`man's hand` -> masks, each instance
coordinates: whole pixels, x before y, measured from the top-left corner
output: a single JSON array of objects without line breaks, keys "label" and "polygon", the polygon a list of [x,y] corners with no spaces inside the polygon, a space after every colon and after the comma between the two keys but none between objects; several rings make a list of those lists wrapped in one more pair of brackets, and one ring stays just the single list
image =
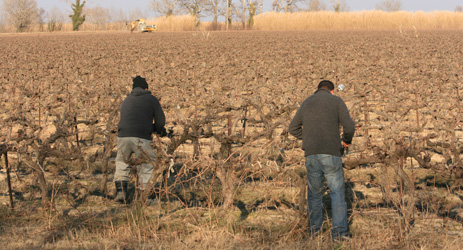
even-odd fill
[{"label": "man's hand", "polygon": [[347,144],[346,142],[342,141],[342,145],[344,148],[348,148],[351,144]]},{"label": "man's hand", "polygon": [[162,129],[158,130],[157,131],[156,124],[153,124],[152,129],[152,133],[154,133],[160,136],[160,137],[164,137],[168,135],[165,127],[162,127]]},{"label": "man's hand", "polygon": [[343,156],[347,154],[348,154],[349,150],[348,149],[351,144],[347,144],[346,142],[342,141],[341,156]]},{"label": "man's hand", "polygon": [[160,130],[162,131],[158,131],[156,132],[160,137],[164,137],[168,135],[165,127],[164,127]]}]

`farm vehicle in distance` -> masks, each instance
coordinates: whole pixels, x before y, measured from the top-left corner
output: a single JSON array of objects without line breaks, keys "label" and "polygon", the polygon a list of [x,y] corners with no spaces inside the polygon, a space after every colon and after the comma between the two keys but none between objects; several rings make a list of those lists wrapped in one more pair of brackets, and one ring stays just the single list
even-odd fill
[{"label": "farm vehicle in distance", "polygon": [[131,22],[131,32],[138,28],[139,31],[142,32],[149,32],[156,31],[157,29],[156,25],[152,24],[151,25],[147,25],[145,19],[138,19],[136,20]]}]

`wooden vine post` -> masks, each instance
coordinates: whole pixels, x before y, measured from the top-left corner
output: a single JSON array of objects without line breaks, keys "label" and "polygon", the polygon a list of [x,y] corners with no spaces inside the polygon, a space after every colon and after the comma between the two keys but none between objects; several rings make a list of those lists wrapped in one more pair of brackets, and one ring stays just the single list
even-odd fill
[{"label": "wooden vine post", "polygon": [[10,202],[12,210],[14,210],[14,203],[12,191],[11,181],[10,172],[10,168],[8,160],[8,153],[7,155],[8,150],[6,146],[2,145],[0,146],[2,149],[2,153],[4,156],[5,166],[7,174],[7,179],[8,187]]},{"label": "wooden vine post", "polygon": [[[228,116],[228,136],[230,137],[232,133],[232,127],[231,129],[232,123],[232,118],[230,113]],[[228,145],[228,155],[231,155],[231,150],[232,146],[229,142],[227,145]]]},{"label": "wooden vine post", "polygon": [[108,119],[106,123],[106,128],[103,133],[105,137],[104,149],[103,156],[102,181],[100,185],[100,189],[102,193],[106,194],[108,175],[108,171],[111,154],[114,147],[117,143],[117,138],[116,134],[111,131],[116,131],[117,127],[116,121],[118,112],[119,112],[118,108],[120,96],[118,96],[111,104],[109,110],[109,114]]},{"label": "wooden vine post", "polygon": [[[370,145],[369,134],[368,126],[369,120],[369,110],[367,100],[367,92],[366,89],[363,96],[364,100],[364,121],[365,131],[365,135],[364,135],[366,140],[365,143],[367,147]],[[364,83],[365,87],[367,83]]]},{"label": "wooden vine post", "polygon": [[228,123],[228,136],[218,138],[221,144],[219,156],[220,158],[220,162],[217,166],[216,172],[217,176],[221,182],[222,186],[223,201],[222,208],[228,208],[233,205],[233,201],[234,185],[236,177],[234,166],[230,158],[232,152],[231,147],[232,147],[231,143],[232,125],[232,117],[230,113],[227,117]]},{"label": "wooden vine post", "polygon": [[419,129],[420,125],[419,107],[418,103],[419,97],[417,92],[417,88],[415,84],[415,87],[413,91],[415,96],[415,101],[416,113],[416,117],[417,129]]}]

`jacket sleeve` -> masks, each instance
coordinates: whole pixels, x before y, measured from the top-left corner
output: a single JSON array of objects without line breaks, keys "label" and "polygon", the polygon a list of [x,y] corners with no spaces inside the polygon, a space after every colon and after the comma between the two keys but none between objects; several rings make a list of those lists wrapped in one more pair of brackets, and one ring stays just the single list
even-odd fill
[{"label": "jacket sleeve", "polygon": [[153,116],[155,123],[156,131],[162,131],[165,125],[165,115],[159,101],[155,96],[154,99],[153,104],[154,112]]},{"label": "jacket sleeve", "polygon": [[339,121],[343,128],[343,130],[342,141],[346,143],[347,144],[351,144],[355,131],[355,123],[351,118],[349,112],[345,103],[341,100],[339,103]]},{"label": "jacket sleeve", "polygon": [[302,127],[303,123],[302,122],[302,104],[301,106],[296,113],[296,114],[290,123],[289,128],[289,133],[298,139],[302,139],[303,138]]}]

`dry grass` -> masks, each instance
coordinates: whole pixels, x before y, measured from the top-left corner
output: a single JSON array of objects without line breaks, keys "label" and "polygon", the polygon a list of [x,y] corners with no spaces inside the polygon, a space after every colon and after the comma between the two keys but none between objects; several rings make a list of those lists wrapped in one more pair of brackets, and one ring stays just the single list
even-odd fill
[{"label": "dry grass", "polygon": [[[105,198],[92,196],[79,206],[69,207],[69,205],[58,203],[53,211],[40,211],[32,208],[33,206],[23,203],[13,213],[5,206],[0,207],[1,230],[2,242],[4,249],[176,249],[459,249],[463,247],[462,227],[461,223],[439,215],[434,211],[417,211],[414,224],[409,232],[403,232],[400,225],[401,215],[395,206],[386,206],[369,198],[378,192],[377,188],[365,189],[364,185],[367,180],[374,187],[380,184],[371,179],[372,172],[382,178],[394,178],[392,173],[379,173],[374,169],[367,168],[346,172],[346,178],[352,181],[348,188],[348,204],[352,207],[349,211],[350,229],[353,235],[352,241],[337,243],[331,241],[329,220],[324,226],[325,232],[316,238],[308,237],[306,216],[295,209],[283,204],[277,205],[276,201],[289,200],[298,194],[291,192],[291,186],[286,186],[285,190],[274,190],[275,181],[263,181],[242,185],[236,199],[245,202],[243,207],[236,206],[226,210],[213,205],[200,207],[194,206],[184,207],[181,202],[165,200],[156,206],[146,207],[135,204],[124,206]],[[424,195],[434,190],[444,196],[446,191],[432,187],[424,187]],[[256,190],[273,190],[266,193],[265,198],[256,194]],[[418,198],[423,202],[432,205],[433,200]],[[330,200],[327,193],[324,201]],[[91,180],[98,181],[98,177]]]},{"label": "dry grass", "polygon": [[[263,30],[347,30],[416,29],[446,29],[450,30],[459,29],[463,29],[463,12],[440,11],[428,12],[408,12],[404,11],[396,12],[387,12],[372,10],[373,11],[349,12],[336,13],[328,11],[314,12],[279,13],[269,12],[255,16],[255,23],[253,27],[246,27],[246,29]],[[225,30],[225,23],[219,23],[215,26],[210,22],[202,22],[196,27],[194,23],[194,17],[187,15],[163,17],[147,20],[147,24],[155,24],[159,31],[165,31],[169,32],[178,31],[213,30]],[[80,31],[129,31],[130,21],[122,22],[108,23],[100,25],[93,24],[86,22],[80,27]],[[36,32],[47,31],[47,24],[32,26],[29,31]],[[0,25],[0,33],[8,33],[15,32],[14,28],[8,25]],[[72,23],[64,23],[59,31],[67,32],[72,31]],[[241,23],[233,23],[228,29],[235,30],[243,29]]]},{"label": "dry grass", "polygon": [[[147,207],[137,204],[121,205],[108,198],[90,195],[80,204],[70,205],[63,201],[57,202],[52,211],[40,211],[29,201],[17,202],[18,206],[14,212],[2,205],[0,209],[0,226],[2,239],[3,249],[297,249],[463,249],[463,228],[461,222],[441,215],[432,206],[445,206],[452,194],[445,188],[436,187],[433,180],[425,180],[428,173],[425,169],[414,170],[417,181],[417,204],[425,204],[426,208],[417,209],[413,226],[406,232],[402,230],[400,209],[393,204],[385,205],[380,186],[385,186],[384,180],[389,179],[391,187],[397,188],[396,175],[391,171],[384,171],[379,168],[372,168],[359,168],[346,172],[350,228],[353,237],[351,241],[338,243],[331,240],[331,225],[329,219],[324,226],[324,233],[315,239],[308,236],[306,215],[290,205],[297,199],[298,188],[282,181],[288,178],[275,176],[272,180],[263,180],[243,183],[237,192],[235,207],[225,210],[209,202],[200,206],[187,206],[175,198],[165,199],[158,205]],[[180,192],[195,192],[200,200],[202,190],[209,190],[208,183],[198,182],[197,187],[192,186]],[[328,216],[331,216],[328,192],[324,198]],[[96,183],[101,179],[98,175],[88,179],[89,183]],[[455,203],[450,207],[460,207],[463,203],[457,197]],[[16,186],[16,190],[25,193],[26,185],[20,187]],[[214,190],[207,195],[220,196],[219,192]],[[393,197],[399,198],[398,191],[393,191]],[[53,187],[63,187],[59,182]],[[1,201],[6,204],[6,197]],[[211,183],[217,188],[218,184]]]},{"label": "dry grass", "polygon": [[159,31],[192,31],[196,29],[194,22],[195,20],[193,16],[187,15],[183,15],[181,16],[173,16],[167,17],[163,16],[158,18],[154,20],[149,20],[146,22],[151,23],[156,25]]},{"label": "dry grass", "polygon": [[463,13],[443,11],[425,12],[407,12],[403,11],[399,12],[368,11],[356,12],[345,12],[339,13],[323,11],[323,12],[274,13],[270,12],[259,15],[255,17],[255,22],[254,29],[259,30],[346,30],[369,29],[398,29],[402,28],[409,29],[414,27],[417,29],[463,29]]}]

